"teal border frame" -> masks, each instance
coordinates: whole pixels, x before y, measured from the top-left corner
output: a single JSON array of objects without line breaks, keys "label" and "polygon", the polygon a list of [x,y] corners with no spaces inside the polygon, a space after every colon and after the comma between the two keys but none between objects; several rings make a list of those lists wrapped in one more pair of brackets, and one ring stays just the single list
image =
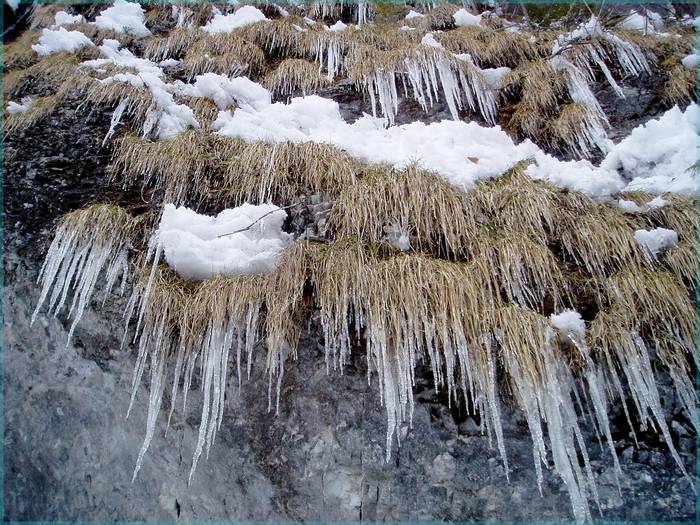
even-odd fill
[{"label": "teal border frame", "polygon": [[[3,294],[3,300],[0,304],[0,391],[0,399],[3,409],[0,413],[0,487],[0,514],[4,523],[16,523],[24,525],[97,525],[104,522],[76,521],[26,521],[18,522],[6,520],[4,509],[4,265],[0,275],[0,288]],[[593,6],[661,4],[652,0],[643,0],[635,2],[628,0],[499,0],[500,3],[552,5],[569,4],[586,4]],[[2,144],[0,151],[0,212],[0,253],[4,254],[4,103],[0,108],[0,140]],[[697,178],[700,174],[700,134],[698,140],[696,151],[696,216],[697,220],[696,257],[697,262],[696,277],[700,282],[700,199],[700,182]],[[692,522],[664,521],[616,521],[594,520],[596,525],[686,525]],[[65,0],[65,2],[54,2],[47,0],[19,0],[20,4],[36,3],[41,4],[63,3],[70,4],[111,4],[114,0]],[[202,522],[177,522],[192,525],[228,525],[234,523],[238,525],[259,525],[263,523],[270,525],[285,525],[297,522],[239,522],[206,521]],[[513,522],[457,522],[453,521],[449,523],[465,523],[485,525],[547,525],[573,522],[555,522],[547,521],[529,522],[525,521]],[[205,0],[141,0],[140,4],[172,4],[223,3],[227,2],[209,2]],[[700,523],[700,458],[696,456],[696,523]],[[700,289],[696,289],[696,349],[700,350]],[[405,0],[370,0],[364,3],[360,0],[342,0],[347,4],[360,3],[405,5]],[[165,525],[173,522],[125,522],[115,521],[109,523],[136,525]],[[696,104],[700,99],[700,66],[696,71]],[[442,524],[447,522],[401,522],[419,525],[433,525]],[[700,392],[700,367],[696,372],[696,392]],[[696,49],[700,50],[700,28],[696,28]],[[337,3],[337,0],[312,0],[308,3]],[[436,0],[431,3],[460,3],[459,0]],[[350,525],[359,525],[373,522],[332,522]],[[0,46],[0,63],[4,65],[4,46]],[[296,3],[292,0],[272,0],[272,3]],[[696,17],[700,16],[700,0],[696,0]],[[308,525],[326,525],[330,522],[304,522]],[[0,13],[0,28],[4,30],[4,16]],[[696,451],[700,448],[700,433],[696,437],[697,446]],[[3,75],[0,73],[0,92],[3,87]],[[700,111],[697,126],[700,131]],[[244,0],[240,2],[231,1],[231,3],[249,3]],[[691,0],[687,2],[676,2],[692,4]],[[698,415],[700,419],[700,406]]]}]

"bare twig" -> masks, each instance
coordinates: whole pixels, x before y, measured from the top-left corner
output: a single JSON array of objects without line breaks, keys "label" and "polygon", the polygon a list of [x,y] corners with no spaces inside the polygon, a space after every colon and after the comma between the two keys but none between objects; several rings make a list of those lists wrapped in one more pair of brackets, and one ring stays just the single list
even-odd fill
[{"label": "bare twig", "polygon": [[217,236],[219,238],[243,232],[248,230],[257,223],[267,216],[273,213],[291,208],[301,203],[299,201],[284,207],[280,207],[274,210],[272,210],[262,215],[246,227],[233,232],[227,233]]}]

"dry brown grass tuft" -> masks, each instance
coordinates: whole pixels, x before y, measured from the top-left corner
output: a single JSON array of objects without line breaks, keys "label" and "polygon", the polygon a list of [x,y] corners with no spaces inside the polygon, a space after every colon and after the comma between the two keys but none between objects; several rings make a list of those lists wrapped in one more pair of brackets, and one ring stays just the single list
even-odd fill
[{"label": "dry brown grass tuft", "polygon": [[192,78],[197,75],[208,72],[213,72],[230,76],[237,76],[246,73],[256,77],[266,70],[265,56],[261,48],[255,44],[246,40],[237,32],[211,35],[208,34],[194,41],[185,54],[182,64],[188,77]]},{"label": "dry brown grass tuft", "polygon": [[546,306],[558,311],[568,298],[567,286],[557,259],[545,244],[514,232],[500,232],[495,236],[485,232],[477,239],[474,259],[469,262],[470,270],[480,283],[489,289],[492,295],[504,294],[507,302],[542,311]]},{"label": "dry brown grass tuft", "polygon": [[318,31],[306,24],[302,18],[290,16],[289,17],[263,21],[246,26],[236,31],[245,40],[253,43],[263,49],[270,58],[309,58],[312,51],[310,43],[312,35]]},{"label": "dry brown grass tuft", "polygon": [[56,93],[63,83],[76,75],[79,62],[77,55],[66,53],[55,53],[42,58],[36,63],[24,69],[13,69],[6,73],[3,79],[3,85],[5,97],[17,97],[36,92],[37,83]]},{"label": "dry brown grass tuft", "polygon": [[131,119],[135,127],[140,130],[146,119],[146,115],[154,103],[153,98],[150,92],[147,88],[133,86],[125,82],[111,81],[113,82],[102,83],[92,78],[87,84],[85,91],[85,96],[87,101],[97,106],[104,107],[114,107],[123,101],[128,99],[127,106],[125,112]]},{"label": "dry brown grass tuft", "polygon": [[199,202],[208,197],[216,189],[212,174],[218,165],[240,146],[239,142],[228,139],[200,130],[187,130],[171,140],[157,141],[144,141],[133,135],[127,135],[118,140],[114,148],[112,169],[113,175],[120,177],[125,185],[137,185],[143,189],[154,188],[163,193],[164,201],[182,205],[189,196]]},{"label": "dry brown grass tuft", "polygon": [[666,205],[649,210],[647,214],[658,226],[675,230],[681,239],[691,241],[696,240],[697,223],[698,219],[697,212],[697,204],[695,199],[690,197],[679,195],[664,195],[663,199],[670,202]]},{"label": "dry brown grass tuft", "polygon": [[668,104],[682,104],[695,101],[696,96],[696,75],[697,71],[694,69],[688,69],[681,65],[677,65],[667,70],[667,79],[663,88],[663,101]]},{"label": "dry brown grass tuft", "polygon": [[477,64],[483,67],[494,67],[507,66],[513,68],[525,66],[528,62],[548,55],[551,50],[551,46],[545,51],[541,50],[537,43],[532,43],[527,33],[503,31],[498,31],[482,26],[467,26],[437,34],[436,37],[447,50],[453,53],[469,53]]},{"label": "dry brown grass tuft", "polygon": [[643,261],[642,253],[634,238],[635,229],[631,218],[624,215],[621,211],[610,206],[598,205],[582,195],[570,194],[562,194],[560,201],[563,208],[559,213],[555,238],[561,245],[565,255],[571,258],[575,264],[584,268],[595,278],[601,278],[627,265]]},{"label": "dry brown grass tuft", "polygon": [[273,144],[260,141],[242,145],[235,155],[228,157],[220,186],[222,194],[235,201],[264,202],[274,198],[288,203],[300,195],[320,192],[339,193],[343,188],[354,183],[358,169],[358,162],[348,154],[331,145],[311,142],[295,143],[288,142]]},{"label": "dry brown grass tuft", "polygon": [[668,251],[665,255],[664,261],[666,265],[676,276],[679,281],[684,283],[689,289],[693,290],[697,289],[698,270],[698,256],[696,242],[694,239],[682,241],[675,247]]},{"label": "dry brown grass tuft", "polygon": [[561,106],[559,115],[550,124],[548,131],[553,138],[554,146],[571,151],[579,157],[589,157],[591,151],[597,149],[597,130],[602,129],[607,124],[602,120],[584,104],[577,102],[571,102]]},{"label": "dry brown grass tuft", "polygon": [[34,98],[30,108],[22,112],[5,114],[4,127],[5,137],[13,135],[18,132],[29,128],[41,121],[52,113],[54,110],[63,99],[63,97],[57,94],[47,96]]},{"label": "dry brown grass tuft", "polygon": [[274,94],[285,96],[301,91],[302,95],[312,94],[324,87],[328,86],[330,82],[326,76],[322,74],[318,65],[303,59],[284,59],[272,72],[267,75],[263,81],[263,85],[267,88]]},{"label": "dry brown grass tuft", "polygon": [[558,196],[559,190],[543,182],[533,180],[525,172],[528,162],[521,162],[501,177],[490,181],[479,182],[470,196],[488,215],[488,219],[496,228],[525,235],[544,243],[554,231],[558,216],[559,207]]},{"label": "dry brown grass tuft", "polygon": [[654,340],[657,333],[674,339],[690,352],[694,351],[695,323],[695,310],[687,289],[670,273],[657,268],[653,269],[635,265],[631,265],[611,277],[605,284],[609,302],[623,312],[628,321],[624,326],[633,326],[639,331],[648,330]]},{"label": "dry brown grass tuft", "polygon": [[475,207],[465,192],[453,186],[440,176],[412,166],[402,171],[391,170],[370,172],[356,184],[347,186],[341,193],[332,210],[328,220],[329,229],[341,237],[355,235],[373,242],[380,242],[387,237],[387,228],[397,227],[408,235],[414,249],[448,257],[465,257],[472,246],[478,229],[477,224],[479,209]]},{"label": "dry brown grass tuft", "polygon": [[3,66],[5,75],[8,70],[19,68],[26,68],[38,62],[41,57],[33,50],[31,46],[37,43],[41,34],[41,30],[30,29],[24,32],[15,40],[3,46]]},{"label": "dry brown grass tuft", "polygon": [[149,38],[144,49],[144,54],[148,59],[158,62],[170,58],[179,58],[199,39],[205,38],[206,34],[198,28],[182,27],[178,27],[169,32],[166,36],[157,36]]}]

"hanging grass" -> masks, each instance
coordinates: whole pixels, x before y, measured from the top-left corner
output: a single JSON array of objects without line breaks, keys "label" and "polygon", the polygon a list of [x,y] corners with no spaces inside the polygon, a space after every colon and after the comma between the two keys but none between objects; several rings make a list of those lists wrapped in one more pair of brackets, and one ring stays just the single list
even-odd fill
[{"label": "hanging grass", "polygon": [[236,76],[247,74],[254,76],[259,76],[266,70],[265,55],[260,47],[244,38],[237,31],[232,33],[208,34],[195,40],[187,50],[182,61],[182,65],[189,79],[206,72],[212,72],[229,76]]},{"label": "hanging grass", "polygon": [[288,96],[296,92],[301,92],[302,96],[312,94],[329,85],[330,81],[320,71],[318,65],[303,59],[284,59],[272,72],[267,75],[263,81],[263,85],[275,95]]},{"label": "hanging grass", "polygon": [[240,150],[234,155],[228,157],[222,169],[223,175],[220,187],[222,195],[236,202],[266,202],[271,199],[291,202],[300,196],[320,192],[328,192],[337,194],[344,188],[355,182],[359,166],[358,161],[343,151],[331,145],[311,142],[294,143],[286,142],[272,144],[260,141],[242,145]]},{"label": "hanging grass", "polygon": [[386,239],[388,227],[397,227],[409,236],[413,249],[447,257],[466,257],[473,245],[476,236],[479,209],[474,207],[467,194],[449,183],[444,178],[414,166],[401,171],[393,170],[369,172],[359,183],[347,186],[336,201],[328,219],[328,227],[340,237],[357,236],[376,243]]}]

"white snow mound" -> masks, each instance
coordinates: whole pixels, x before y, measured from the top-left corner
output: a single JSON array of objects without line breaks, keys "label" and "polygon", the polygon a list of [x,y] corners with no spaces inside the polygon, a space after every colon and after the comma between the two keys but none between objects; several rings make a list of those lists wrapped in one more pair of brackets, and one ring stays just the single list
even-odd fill
[{"label": "white snow mound", "polygon": [[292,236],[282,231],[282,225],[287,215],[284,210],[271,204],[253,205],[247,203],[235,208],[225,210],[215,216],[201,215],[190,209],[167,204],[164,209],[158,229],[154,235],[154,242],[161,245],[166,261],[183,279],[201,280],[220,275],[250,275],[271,272],[276,266],[279,254],[292,240]]},{"label": "white snow mound", "polygon": [[55,52],[67,52],[72,53],[84,47],[94,45],[90,39],[80,31],[67,31],[63,26],[55,30],[44,28],[41,36],[37,44],[32,45],[32,49],[41,56],[45,56]]},{"label": "white snow mound", "polygon": [[646,252],[654,258],[663,252],[677,245],[678,241],[678,235],[676,231],[670,229],[660,228],[656,228],[652,230],[645,230],[641,229],[635,231],[635,239]]},{"label": "white snow mound", "polygon": [[258,9],[252,6],[243,6],[234,12],[226,15],[220,14],[216,14],[203,28],[204,32],[215,33],[230,32],[238,28],[255,23],[260,21],[267,20],[266,16]]},{"label": "white snow mound", "polygon": [[145,25],[144,20],[144,9],[137,3],[127,2],[123,0],[116,0],[112,7],[104,10],[95,18],[94,25],[101,29],[114,31],[134,35],[140,37],[149,36],[151,33]]}]

